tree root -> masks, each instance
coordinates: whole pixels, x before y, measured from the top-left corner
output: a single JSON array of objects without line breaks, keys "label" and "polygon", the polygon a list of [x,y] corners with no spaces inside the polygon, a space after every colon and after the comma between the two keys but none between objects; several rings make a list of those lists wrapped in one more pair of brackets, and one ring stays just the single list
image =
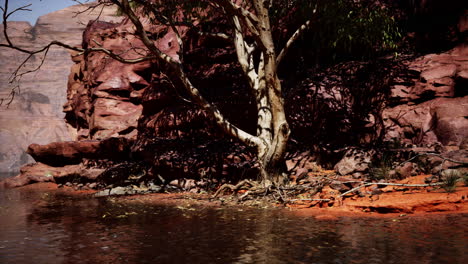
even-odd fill
[{"label": "tree root", "polygon": [[[321,179],[322,181],[314,183],[299,185],[278,186],[274,184],[267,184],[267,185],[253,181],[248,180],[244,180],[235,185],[229,184],[224,184],[216,191],[212,197],[212,199],[216,198],[228,189],[235,194],[240,190],[245,190],[247,191],[237,198],[238,202],[243,202],[252,199],[264,199],[285,204],[292,202],[302,200],[300,199],[290,199],[290,197],[294,198],[296,196],[307,192],[310,197],[311,197],[320,192],[325,185],[329,183],[330,179]],[[321,202],[326,200],[320,199]]]},{"label": "tree root", "polygon": [[329,184],[333,181],[333,178],[322,178],[316,182],[307,184],[279,186],[272,184],[265,185],[261,183],[249,180],[244,180],[235,185],[227,184],[222,185],[211,198],[216,198],[224,192],[224,191],[229,190],[235,194],[240,190],[245,190],[247,191],[238,197],[238,202],[242,202],[251,199],[256,199],[263,198],[269,201],[278,202],[284,204],[292,203],[300,201],[308,201],[321,203],[323,202],[340,201],[346,196],[355,192],[362,188],[374,185],[381,186],[421,187],[432,187],[445,185],[443,182],[424,184],[383,183],[377,182],[352,181],[342,183],[360,183],[362,184],[330,199],[297,198],[299,194],[307,193],[307,197],[312,197],[321,191],[323,187]]},{"label": "tree root", "polygon": [[224,191],[227,189],[231,190],[232,192],[236,192],[241,189],[244,185],[250,185],[251,187],[258,186],[258,183],[253,182],[249,180],[243,180],[238,183],[239,184],[234,185],[230,184],[225,184],[220,187],[215,193],[212,197],[212,198],[216,198],[218,196]]}]

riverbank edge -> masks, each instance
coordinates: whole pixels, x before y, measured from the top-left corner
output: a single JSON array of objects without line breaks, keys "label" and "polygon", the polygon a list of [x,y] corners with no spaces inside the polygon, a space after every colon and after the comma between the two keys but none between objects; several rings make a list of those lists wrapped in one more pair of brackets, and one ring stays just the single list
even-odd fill
[{"label": "riverbank edge", "polygon": [[200,194],[184,192],[174,193],[157,193],[115,196],[95,197],[96,190],[78,190],[66,186],[59,188],[57,184],[48,182],[49,183],[37,183],[17,188],[24,191],[37,191],[78,197],[100,199],[114,199],[119,202],[126,203],[135,203],[153,205],[164,205],[193,210],[202,207],[222,208],[226,207],[233,208],[243,208],[252,207],[270,209],[274,208],[300,216],[312,217],[324,220],[333,220],[342,217],[348,217],[365,218],[369,217],[386,218],[391,218],[446,214],[468,214],[468,186],[458,186],[455,192],[447,193],[440,189],[434,190],[424,188],[407,190],[385,187],[383,194],[363,197],[356,196],[346,197],[340,201],[335,201],[333,204],[313,201],[303,201],[288,205],[268,203],[260,201],[242,204],[238,203],[235,195],[226,195],[212,200],[210,194]]}]

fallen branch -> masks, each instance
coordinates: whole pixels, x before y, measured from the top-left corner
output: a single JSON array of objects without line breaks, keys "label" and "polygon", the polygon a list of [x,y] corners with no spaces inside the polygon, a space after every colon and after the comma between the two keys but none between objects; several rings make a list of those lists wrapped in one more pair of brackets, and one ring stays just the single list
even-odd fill
[{"label": "fallen branch", "polygon": [[292,199],[287,202],[303,201],[315,201],[328,202],[332,200],[330,199]]},{"label": "fallen branch", "polygon": [[427,156],[435,156],[440,158],[443,160],[442,164],[446,161],[447,161],[463,165],[468,165],[468,163],[466,162],[455,160],[444,156],[440,154],[434,153],[418,153],[413,157],[401,163],[394,167],[398,167],[400,166],[417,158],[417,157],[426,155]]},{"label": "fallen branch", "polygon": [[389,183],[367,183],[360,186],[354,188],[341,194],[340,197],[342,197],[346,195],[347,194],[352,193],[364,187],[370,186],[372,185],[391,186],[413,187],[426,187],[439,186],[444,184],[445,183],[440,183],[420,184],[409,184]]}]

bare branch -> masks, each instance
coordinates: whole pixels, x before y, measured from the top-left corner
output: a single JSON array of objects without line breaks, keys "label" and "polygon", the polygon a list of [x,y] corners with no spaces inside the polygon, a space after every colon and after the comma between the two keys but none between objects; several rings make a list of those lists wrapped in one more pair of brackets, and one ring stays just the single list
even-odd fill
[{"label": "bare branch", "polygon": [[252,89],[256,89],[257,85],[258,75],[254,68],[253,57],[254,46],[249,45],[245,40],[242,33],[242,28],[238,16],[233,16],[232,18],[234,26],[235,35],[234,39],[234,43],[236,50],[238,60],[244,73],[248,79],[249,84]]},{"label": "bare branch", "polygon": [[165,62],[170,64],[174,64],[176,65],[180,63],[178,62],[168,55],[159,50],[151,40],[145,30],[143,25],[136,14],[132,10],[128,1],[129,0],[123,0],[120,2],[117,0],[111,0],[111,2],[118,6],[127,16],[134,25],[136,29],[136,33],[141,39],[144,45],[148,48],[150,52],[156,55],[156,57]]},{"label": "bare branch", "polygon": [[[36,71],[43,65],[47,53],[52,46],[57,46],[62,47],[69,50],[77,51],[80,55],[85,53],[88,54],[92,52],[100,52],[104,53],[108,55],[112,58],[122,63],[128,64],[132,64],[157,59],[157,56],[148,56],[137,58],[131,59],[127,59],[107,49],[101,47],[97,48],[90,48],[84,49],[76,47],[71,46],[62,42],[56,41],[52,41],[47,45],[37,50],[32,51],[17,47],[13,43],[9,44],[0,44],[0,47],[4,47],[13,49],[28,54],[28,57],[18,66],[14,72],[10,82],[19,78],[26,74]],[[23,73],[19,73],[20,69],[35,55],[43,52],[45,53],[43,58],[39,66],[32,70],[27,71]]]},{"label": "bare branch", "polygon": [[26,8],[30,6],[33,4],[30,4],[17,8],[14,10],[10,12],[8,12],[8,7],[9,1],[7,0],[5,0],[4,8],[3,6],[1,9],[3,13],[3,21],[4,35],[5,39],[9,45],[12,45],[12,43],[7,33],[8,23],[7,21],[9,17],[10,16],[15,13],[21,11],[31,11],[31,9]]},{"label": "bare branch", "polygon": [[281,51],[279,55],[278,55],[276,59],[276,62],[277,68],[283,60],[290,48],[305,31],[310,27],[311,21],[312,20],[309,20],[304,23],[304,24],[300,26],[290,38],[287,42],[285,46]]},{"label": "bare branch", "polygon": [[247,145],[257,147],[261,146],[261,140],[257,137],[250,134],[244,131],[227,121],[218,109],[204,98],[196,87],[194,86],[186,75],[180,62],[175,60],[171,57],[158,49],[155,45],[149,38],[140,20],[130,7],[128,0],[122,0],[122,2],[115,0],[110,0],[121,8],[136,28],[136,33],[150,52],[156,55],[156,57],[161,63],[165,64],[171,69],[168,71],[175,75],[181,82],[186,91],[189,93],[195,103],[196,103],[209,114],[213,117],[218,126],[222,128],[227,134],[239,139]]},{"label": "bare branch", "polygon": [[169,16],[168,20],[171,28],[174,32],[176,36],[179,47],[179,49],[180,49],[178,53],[179,57],[179,60],[182,64],[183,62],[184,46],[183,41],[179,32],[178,28],[175,26],[174,21],[171,16],[170,18]]},{"label": "bare branch", "polygon": [[239,16],[248,21],[253,25],[256,26],[259,24],[259,20],[256,15],[255,15],[247,10],[246,10],[240,6],[236,5],[235,3],[230,0],[223,0],[219,1],[221,5],[229,10],[233,11],[234,14]]},{"label": "bare branch", "polygon": [[427,152],[428,153],[419,153],[413,157],[393,167],[395,167],[395,168],[403,165],[421,156],[435,156],[441,158],[444,162],[447,161],[454,163],[460,164],[465,166],[468,165],[468,163],[463,161],[457,160],[452,159],[444,156],[440,154],[435,153],[431,153]]},{"label": "bare branch", "polygon": [[8,18],[8,17],[16,12],[21,11],[33,11],[30,9],[26,7],[28,7],[32,5],[33,4],[30,4],[17,8],[11,12],[6,15],[7,20]]},{"label": "bare branch", "polygon": [[364,187],[371,186],[371,185],[390,186],[412,187],[428,187],[439,186],[444,185],[444,183],[440,183],[420,184],[409,184],[389,183],[381,183],[375,182],[377,183],[367,183],[356,187],[352,189],[341,194],[340,197],[342,197],[350,193],[352,193]]},{"label": "bare branch", "polygon": [[260,38],[259,29],[259,19],[255,15],[241,7],[237,5],[230,0],[222,0],[218,2],[223,8],[225,13],[233,17],[236,16],[243,22],[255,39],[259,46],[259,48],[263,49],[263,43]]},{"label": "bare branch", "polygon": [[25,60],[20,64],[12,74],[12,76],[10,82],[11,83],[15,81],[15,80],[19,81],[25,74],[31,73],[37,71],[41,68],[44,63],[48,53],[50,49],[50,46],[49,46],[45,49],[44,54],[39,65],[35,68],[31,70],[29,70],[25,72],[19,73],[19,70],[34,56],[33,54],[29,54]]}]

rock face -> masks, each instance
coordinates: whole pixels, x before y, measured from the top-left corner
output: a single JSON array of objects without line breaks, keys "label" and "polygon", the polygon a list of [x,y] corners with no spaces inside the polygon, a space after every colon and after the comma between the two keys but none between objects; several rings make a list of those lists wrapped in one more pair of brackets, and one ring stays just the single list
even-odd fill
[{"label": "rock face", "polygon": [[[20,166],[33,160],[26,153],[27,146],[32,143],[45,144],[52,142],[76,139],[73,131],[69,129],[63,119],[62,107],[66,100],[66,85],[70,67],[73,63],[70,59],[69,52],[61,48],[53,47],[48,52],[47,58],[39,71],[24,76],[19,83],[9,84],[8,82],[11,74],[26,57],[25,55],[10,49],[0,48],[0,98],[7,99],[0,107],[0,172],[17,172]],[[81,44],[82,33],[89,20],[94,19],[98,16],[100,9],[83,13],[75,17],[76,12],[88,8],[92,3],[81,6],[77,5],[58,11],[40,17],[34,27],[26,22],[9,22],[8,29],[11,39],[17,45],[30,49],[41,47],[52,40],[58,40],[74,46]],[[99,19],[110,21],[118,21],[122,18],[114,17],[115,9],[105,8]],[[36,56],[22,70],[31,70],[38,66],[41,60],[42,56]],[[13,85],[19,85],[12,103],[7,108],[5,104],[9,99],[9,94]],[[3,26],[0,36],[0,41],[4,43]]]},{"label": "rock face", "polygon": [[405,75],[397,78],[392,88],[390,101],[392,105],[384,110],[383,115],[387,132],[386,136],[387,140],[396,139],[400,140],[404,143],[419,145],[428,145],[439,143],[445,146],[454,146],[458,148],[464,148],[468,135],[468,95],[468,46],[461,45],[454,49],[442,54],[430,54],[416,59],[407,63],[408,70]]},{"label": "rock face", "polygon": [[[78,140],[103,140],[110,137],[121,137],[135,142],[132,148],[132,157],[144,161],[153,166],[148,173],[153,176],[160,175],[166,178],[191,177],[199,178],[205,175],[236,175],[231,171],[244,166],[247,171],[250,167],[251,155],[244,153],[246,148],[234,143],[229,139],[223,138],[204,112],[181,98],[186,96],[183,92],[174,90],[173,85],[155,62],[143,62],[135,64],[124,64],[109,58],[103,54],[93,53],[84,56],[74,57],[74,65],[69,76],[67,99],[64,109],[67,122],[77,130]],[[186,57],[191,79],[196,86],[222,109],[223,113],[237,125],[254,128],[243,114],[253,107],[245,100],[246,94],[243,87],[236,87],[237,94],[232,95],[233,83],[239,84],[240,71],[230,63],[236,59],[234,50],[222,51],[218,47],[225,47],[226,43],[217,43],[181,28],[180,32],[186,43]],[[84,33],[83,46],[92,47],[99,45],[123,54],[127,58],[137,58],[142,55],[137,52],[139,48],[144,48],[142,43],[132,35],[133,27],[130,21],[115,24],[100,22],[90,23]],[[160,37],[154,41],[156,46],[177,60],[179,48],[174,31],[146,23],[146,30]],[[213,49],[213,55],[201,48],[207,46]],[[239,102],[246,102],[245,107],[239,108]],[[212,60],[205,60],[208,55]]]},{"label": "rock face", "polygon": [[[68,100],[64,107],[67,121],[76,129],[79,139],[104,139],[110,137],[120,137],[135,138],[138,120],[142,113],[141,97],[150,80],[146,80],[140,73],[152,65],[148,62],[133,64],[124,64],[114,60],[101,53],[92,53],[85,57],[81,56],[74,58],[75,63],[69,76],[67,98]],[[92,40],[100,39],[102,46],[113,50],[117,53],[124,53],[126,58],[137,58],[141,56],[133,50],[131,45],[142,48],[143,44],[134,41],[134,37],[122,38],[127,32],[131,32],[129,23],[124,23],[119,27],[113,24],[104,22],[96,22],[89,25],[84,35],[83,46],[93,47],[98,45]],[[147,78],[151,78],[150,74]]]},{"label": "rock face", "polygon": [[[399,61],[353,62],[338,65],[317,74],[312,74],[289,93],[286,102],[292,128],[293,139],[320,146],[316,149],[339,149],[345,146],[368,147],[380,142],[387,142],[396,148],[409,147],[415,150],[422,148],[426,151],[434,151],[445,152],[466,150],[468,139],[468,81],[467,75],[468,59],[468,46],[462,44],[446,52],[439,54],[430,54],[415,58],[403,58]],[[362,171],[362,166],[369,166],[373,157],[368,157],[360,166],[349,162],[362,160],[359,156],[341,152],[343,156],[334,157],[329,154],[329,159],[337,159],[335,169],[343,175]]]},{"label": "rock face", "polygon": [[[177,83],[172,83],[155,62],[147,61],[134,64],[123,64],[101,53],[90,53],[85,55],[73,54],[64,110],[68,128],[60,121],[61,115],[51,107],[51,96],[34,91],[22,93],[30,104],[14,101],[13,106],[19,109],[29,109],[35,119],[38,115],[56,116],[63,132],[54,138],[42,137],[42,141],[29,147],[28,152],[38,161],[55,166],[76,165],[89,159],[104,160],[113,166],[95,178],[110,177],[109,183],[117,178],[124,182],[127,176],[129,166],[115,165],[111,161],[129,159],[131,163],[145,163],[139,169],[147,177],[169,182],[177,178],[214,178],[220,175],[236,178],[249,177],[256,173],[255,160],[249,149],[224,136],[213,124],[206,113],[187,101],[187,95],[177,89]],[[406,58],[396,61],[389,58],[371,62],[351,62],[339,64],[319,74],[310,73],[295,87],[285,79],[287,114],[292,130],[292,138],[304,145],[316,147],[313,152],[326,152],[338,173],[359,177],[368,171],[374,153],[351,148],[340,162],[343,147],[367,145],[370,150],[376,142],[396,141],[409,145],[437,145],[452,150],[465,149],[467,144],[467,47],[462,45],[442,54],[431,54],[416,59]],[[241,72],[236,63],[235,51],[224,43],[201,36],[184,28],[179,28],[185,43],[185,65],[193,84],[235,124],[252,133],[255,129],[255,105],[250,101],[241,77]],[[100,21],[89,22],[83,34],[82,46],[108,48],[128,59],[140,58],[143,45],[133,34],[134,28],[128,20],[115,23]],[[145,22],[145,31],[151,32],[156,46],[178,61],[180,51],[174,31]],[[58,28],[44,22],[35,27],[42,34],[58,34]],[[1,137],[10,142],[4,149],[15,149],[15,137],[5,132]],[[298,179],[309,172],[296,170]],[[32,36],[18,34],[17,38],[26,40]],[[39,136],[42,130],[31,130],[26,131]],[[29,157],[21,151],[19,157],[25,161]],[[86,167],[79,174],[88,175]],[[66,139],[67,129],[73,135]],[[123,143],[114,145],[112,140]],[[47,136],[54,135],[49,129]],[[27,29],[25,24],[18,25]]]}]

